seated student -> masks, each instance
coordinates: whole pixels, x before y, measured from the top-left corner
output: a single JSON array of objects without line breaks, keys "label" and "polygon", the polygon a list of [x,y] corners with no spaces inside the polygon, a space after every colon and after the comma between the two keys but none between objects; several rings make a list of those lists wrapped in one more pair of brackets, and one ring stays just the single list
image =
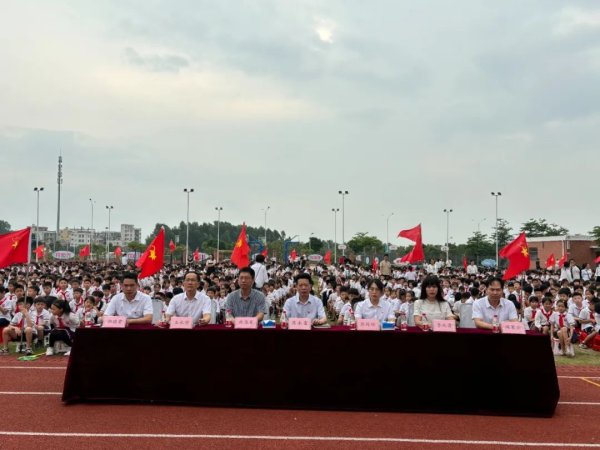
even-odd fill
[{"label": "seated student", "polygon": [[192,317],[192,321],[193,325],[205,325],[209,323],[211,319],[212,302],[210,298],[198,290],[200,286],[200,279],[198,273],[189,270],[184,276],[184,292],[175,295],[169,304],[166,314],[166,320],[168,324],[173,316],[180,317]]},{"label": "seated student", "polygon": [[383,294],[383,283],[378,279],[373,279],[367,283],[368,298],[358,304],[356,308],[355,315],[356,319],[376,319],[380,322],[387,321],[395,322],[395,315],[391,303],[381,298]]},{"label": "seated student", "polygon": [[545,334],[550,334],[550,319],[553,313],[553,300],[551,295],[544,296],[542,307],[536,315],[534,322],[536,330]]},{"label": "seated student", "polygon": [[[594,332],[594,326],[595,324],[593,310],[593,305],[590,303],[581,310],[579,317],[579,321],[581,328],[582,332],[589,336],[590,334]],[[580,344],[580,348],[589,348],[583,342]]]},{"label": "seated student", "polygon": [[74,299],[70,301],[69,306],[72,312],[77,313],[80,308],[83,308],[84,302],[85,299],[83,295],[84,291],[81,287],[76,287],[75,289],[74,287],[72,294]]},{"label": "seated student", "polygon": [[471,296],[471,291],[473,291],[476,296],[478,293],[478,288],[472,288],[471,290],[464,293],[460,293],[460,292],[455,295],[455,302],[453,306],[453,310],[454,314],[458,317],[458,324],[460,328],[476,328],[475,323],[472,318],[472,309],[474,300]]},{"label": "seated student", "polygon": [[415,295],[414,291],[410,289],[404,292],[405,301],[400,303],[399,314],[404,313],[406,317],[408,326],[415,326],[414,315],[414,307]]},{"label": "seated student", "polygon": [[16,304],[16,295],[13,299],[13,293],[7,294],[2,298],[0,298],[0,327],[6,327],[9,325],[12,318],[12,315],[15,310]]},{"label": "seated student", "polygon": [[594,296],[589,302],[589,309],[592,317],[594,318],[595,324],[593,331],[589,334],[584,341],[580,346],[582,348],[589,348],[600,331],[600,298]]},{"label": "seated student", "polygon": [[296,295],[286,300],[283,309],[288,318],[310,318],[313,325],[322,325],[327,323],[327,319],[322,300],[311,294],[312,284],[311,276],[307,273],[302,273],[296,276],[295,280],[297,291]]},{"label": "seated student", "polygon": [[569,321],[574,323],[576,329],[581,329],[581,326],[579,317],[583,309],[583,298],[581,292],[577,291],[577,292],[573,293],[569,306],[567,308],[567,314],[569,318]]},{"label": "seated student", "polygon": [[[16,341],[22,339],[22,334],[25,334],[25,327],[31,327],[31,319],[29,309],[32,302],[32,299],[28,297],[26,302],[24,298],[19,298],[16,302],[16,308],[17,312],[11,320],[10,325],[6,327],[2,330],[3,345],[0,349],[0,354],[5,355],[9,353],[8,345],[11,340]],[[32,354],[30,343],[32,339],[29,339],[29,343],[25,350],[28,356]],[[18,347],[17,352],[20,350]]]},{"label": "seated student", "polygon": [[112,298],[105,311],[103,317],[110,316],[123,316],[127,318],[127,324],[148,324],[152,323],[153,309],[151,297],[138,290],[139,289],[137,274],[130,272],[123,274],[122,292],[116,295]]},{"label": "seated student", "polygon": [[56,343],[62,342],[67,346],[65,356],[70,356],[70,348],[72,345],[75,331],[79,324],[79,320],[77,314],[71,312],[69,304],[66,300],[58,299],[53,302],[51,309],[52,314],[50,322],[51,326],[53,327],[49,335],[49,346],[46,351],[46,355],[50,356],[54,354],[54,347]]},{"label": "seated student", "polygon": [[533,330],[535,329],[535,318],[539,311],[539,299],[535,296],[529,296],[529,306],[526,307],[524,311],[524,320],[528,329]]},{"label": "seated student", "polygon": [[[31,334],[37,338],[38,346],[44,344],[44,335],[50,331],[50,325],[51,313],[46,309],[47,301],[45,296],[38,296],[34,302],[34,310],[31,314],[31,319],[32,323],[31,330]],[[31,348],[31,337],[29,333],[29,326],[26,330],[26,337],[28,341],[28,347]]]},{"label": "seated student", "polygon": [[84,302],[83,308],[81,308],[76,312],[79,322],[81,326],[91,326],[95,323],[97,319],[98,311],[96,307],[96,298],[93,296],[88,296]]},{"label": "seated student", "polygon": [[549,321],[551,326],[551,334],[554,338],[559,339],[561,352],[563,356],[568,355],[575,355],[572,351],[571,338],[575,328],[575,323],[567,314],[566,302],[562,300],[558,300],[556,304],[556,311],[554,311]]},{"label": "seated student", "polygon": [[[219,323],[220,315],[220,308],[219,301],[217,297],[217,293],[219,292],[219,288],[211,284],[206,290],[206,294],[211,301],[211,317],[209,323],[214,324]],[[265,285],[263,288],[266,290],[268,285]]]}]

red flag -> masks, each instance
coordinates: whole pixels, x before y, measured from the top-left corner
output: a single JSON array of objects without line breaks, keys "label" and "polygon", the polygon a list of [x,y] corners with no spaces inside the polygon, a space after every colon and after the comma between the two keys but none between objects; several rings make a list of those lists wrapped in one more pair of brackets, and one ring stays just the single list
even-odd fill
[{"label": "red flag", "polygon": [[423,246],[420,238],[415,244],[414,248],[406,255],[401,258],[401,262],[415,263],[421,261],[425,259],[424,254]]},{"label": "red flag", "polygon": [[558,266],[561,270],[563,268],[564,264],[566,261],[568,257],[568,253],[564,254],[563,255],[559,260],[558,262]]},{"label": "red flag", "polygon": [[140,279],[150,276],[160,271],[164,264],[164,229],[162,226],[159,232],[136,263],[136,266],[141,269],[139,276]]},{"label": "red flag", "polygon": [[463,267],[465,271],[466,271],[468,264],[468,262],[466,256],[463,256]]},{"label": "red flag", "polygon": [[594,261],[595,264],[600,264],[600,256],[598,256]]},{"label": "red flag", "polygon": [[14,264],[23,263],[28,263],[30,259],[30,248],[31,228],[29,227],[24,229],[0,235],[0,269]]},{"label": "red flag", "polygon": [[81,248],[79,252],[79,257],[82,258],[89,256],[90,256],[90,248],[89,244]]},{"label": "red flag", "polygon": [[331,250],[328,250],[325,255],[324,258],[324,262],[328,265],[332,264],[331,263]]},{"label": "red flag", "polygon": [[122,253],[122,250],[120,246],[117,246],[114,251],[114,254],[119,257],[121,257]]},{"label": "red flag", "polygon": [[262,250],[261,255],[263,255],[265,258],[268,257],[268,249],[266,246],[263,251]]},{"label": "red flag", "polygon": [[379,261],[377,257],[374,257],[372,265],[372,271],[375,272],[378,270],[378,265]]},{"label": "red flag", "polygon": [[43,258],[45,247],[44,245],[39,245],[34,251],[35,255],[36,253],[36,258],[39,259]]},{"label": "red flag", "polygon": [[499,256],[509,260],[509,266],[503,276],[503,280],[509,280],[525,270],[529,269],[530,263],[529,251],[526,239],[525,233],[521,233],[518,237],[499,251]]},{"label": "red flag", "polygon": [[174,240],[170,240],[169,245],[169,249],[172,254],[175,251],[176,247],[173,241]]},{"label": "red flag", "polygon": [[552,254],[547,258],[546,265],[546,269],[554,269],[556,262],[554,254]]},{"label": "red flag", "polygon": [[403,237],[412,241],[415,242],[422,237],[421,224],[418,225],[411,229],[403,230],[399,232],[398,237]]},{"label": "red flag", "polygon": [[200,253],[198,248],[197,247],[193,253],[193,260],[196,262],[200,261]]},{"label": "red flag", "polygon": [[231,261],[239,268],[245,267],[249,265],[250,248],[247,241],[246,226],[244,222],[242,229],[234,247],[231,257]]},{"label": "red flag", "polygon": [[294,262],[297,258],[297,254],[296,249],[293,249],[290,254],[289,260],[291,261],[289,262]]}]

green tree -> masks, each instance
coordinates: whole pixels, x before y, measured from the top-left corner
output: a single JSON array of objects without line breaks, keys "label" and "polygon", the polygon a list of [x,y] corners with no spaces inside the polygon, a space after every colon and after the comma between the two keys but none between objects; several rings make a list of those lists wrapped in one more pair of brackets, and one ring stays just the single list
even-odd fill
[{"label": "green tree", "polygon": [[512,229],[509,225],[508,221],[504,219],[498,218],[497,231],[495,226],[494,231],[491,236],[493,242],[495,243],[496,239],[496,234],[498,237],[498,243],[499,249],[503,247],[509,243],[513,238]]},{"label": "green tree", "polygon": [[476,230],[468,239],[464,249],[465,255],[468,259],[474,259],[478,263],[484,258],[495,254],[495,244],[489,240],[489,238],[484,234]]},{"label": "green tree", "polygon": [[0,220],[0,234],[6,233],[10,231],[11,229],[11,227],[9,223],[3,220]]},{"label": "green tree", "polygon": [[326,243],[322,240],[318,238],[314,237],[310,237],[309,242],[309,246],[311,251],[317,253],[322,249],[325,244]]},{"label": "green tree", "polygon": [[383,247],[382,241],[377,238],[373,236],[369,236],[367,232],[358,232],[347,244],[354,253],[362,253],[366,249],[378,252],[382,251]]},{"label": "green tree", "polygon": [[568,234],[569,230],[565,228],[556,224],[551,224],[547,223],[546,219],[541,219],[535,220],[533,218],[522,224],[520,231],[525,232],[528,237],[556,236],[560,236]]},{"label": "green tree", "polygon": [[600,226],[595,226],[591,232],[590,233],[596,240],[600,245]]}]

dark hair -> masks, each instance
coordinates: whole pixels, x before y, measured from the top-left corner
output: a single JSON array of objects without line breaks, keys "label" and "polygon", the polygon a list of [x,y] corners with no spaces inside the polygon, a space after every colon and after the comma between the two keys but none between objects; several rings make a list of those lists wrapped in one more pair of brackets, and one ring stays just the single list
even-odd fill
[{"label": "dark hair", "polygon": [[42,303],[46,304],[46,298],[48,297],[42,296],[37,296],[34,301],[36,303]]},{"label": "dark hair", "polygon": [[427,275],[423,280],[421,284],[421,292],[420,299],[423,300],[427,298],[426,287],[437,287],[436,299],[439,303],[445,301],[443,297],[441,284],[439,279],[437,276]]},{"label": "dark hair", "polygon": [[239,272],[238,276],[242,274],[243,273],[248,273],[251,277],[253,280],[255,277],[255,272],[251,267],[247,266],[240,269]]},{"label": "dark hair", "polygon": [[70,314],[71,310],[69,304],[66,300],[60,299],[55,299],[52,304],[63,311],[63,314]]},{"label": "dark hair", "polygon": [[312,286],[312,280],[311,276],[307,273],[301,273],[294,278],[294,282],[297,284],[299,280],[304,279],[308,280],[310,285]]},{"label": "dark hair", "polygon": [[265,256],[261,254],[259,254],[255,257],[255,261],[259,263],[263,263],[265,260]]},{"label": "dark hair", "polygon": [[491,277],[487,279],[486,283],[488,287],[493,283],[495,282],[499,283],[502,289],[504,288],[504,281],[502,278],[498,277]]},{"label": "dark hair", "polygon": [[570,296],[571,294],[571,290],[568,288],[560,288],[558,292],[559,295],[565,295]]},{"label": "dark hair", "polygon": [[382,281],[379,279],[372,279],[367,284],[367,288],[369,289],[374,283],[380,291],[383,291],[384,287]]},{"label": "dark hair", "polygon": [[212,285],[214,286],[209,286],[206,290],[207,292],[211,291],[215,293],[215,295],[218,289],[217,286]]},{"label": "dark hair", "polygon": [[185,291],[180,287],[174,287],[172,291],[173,296],[183,293]]},{"label": "dark hair", "polygon": [[531,296],[530,295],[529,300],[530,303],[534,301],[539,303],[539,300],[537,296]]},{"label": "dark hair", "polygon": [[122,277],[122,280],[129,279],[134,280],[137,285],[138,282],[138,276],[136,273],[132,272],[125,272]]},{"label": "dark hair", "polygon": [[184,275],[183,277],[184,281],[188,274],[191,274],[189,273],[196,275],[196,279],[199,283],[201,281],[200,276],[196,271],[192,270],[187,270]]},{"label": "dark hair", "polygon": [[561,304],[565,307],[566,307],[566,303],[562,300],[558,300],[555,305],[555,306],[559,306],[557,305]]}]

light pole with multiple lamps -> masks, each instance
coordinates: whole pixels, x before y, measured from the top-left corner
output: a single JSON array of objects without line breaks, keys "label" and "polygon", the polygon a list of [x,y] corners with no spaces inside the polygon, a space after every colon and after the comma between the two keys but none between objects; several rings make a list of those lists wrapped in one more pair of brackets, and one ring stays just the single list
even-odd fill
[{"label": "light pole with multiple lamps", "polygon": [[393,212],[389,214],[386,220],[386,253],[389,253],[389,222],[390,218],[394,215],[394,212]]},{"label": "light pole with multiple lamps", "polygon": [[111,205],[106,205],[105,207],[108,211],[108,224],[106,240],[106,259],[107,265],[109,262],[109,244],[110,240],[111,220],[111,211],[115,208]]},{"label": "light pole with multiple lamps", "polygon": [[501,192],[491,192],[491,195],[495,197],[495,236],[496,258],[496,268],[500,267],[499,266],[499,260],[498,262],[499,256],[499,251],[498,247],[499,247],[498,225],[498,197],[502,195]]},{"label": "light pole with multiple lamps", "polygon": [[453,210],[454,209],[444,209],[443,212],[446,213],[447,230],[446,231],[446,263],[448,263],[449,259],[449,217],[451,212],[452,214]]},{"label": "light pole with multiple lamps", "polygon": [[349,194],[349,191],[345,190],[340,190],[339,189],[338,194],[342,196],[342,236],[343,246],[344,246],[342,250],[343,252],[343,256],[345,256],[345,196]]},{"label": "light pole with multiple lamps", "polygon": [[189,262],[189,202],[190,194],[194,192],[194,188],[184,188],[183,190],[187,195],[187,203],[186,224],[186,242],[185,261],[186,266]]},{"label": "light pole with multiple lamps", "polygon": [[215,207],[215,211],[216,210],[218,214],[217,227],[217,255],[216,260],[217,264],[219,262],[220,242],[220,220],[221,212],[223,208],[219,206],[220,207]]},{"label": "light pole with multiple lamps", "polygon": [[[44,189],[44,187],[34,187],[34,192],[36,192],[37,199],[36,214],[36,249],[39,245],[39,199],[40,194]],[[36,254],[36,261],[37,259],[37,252]]]},{"label": "light pole with multiple lamps", "polygon": [[331,210],[334,214],[334,264],[338,263],[337,262],[337,213],[341,210],[338,208],[332,208]]}]

